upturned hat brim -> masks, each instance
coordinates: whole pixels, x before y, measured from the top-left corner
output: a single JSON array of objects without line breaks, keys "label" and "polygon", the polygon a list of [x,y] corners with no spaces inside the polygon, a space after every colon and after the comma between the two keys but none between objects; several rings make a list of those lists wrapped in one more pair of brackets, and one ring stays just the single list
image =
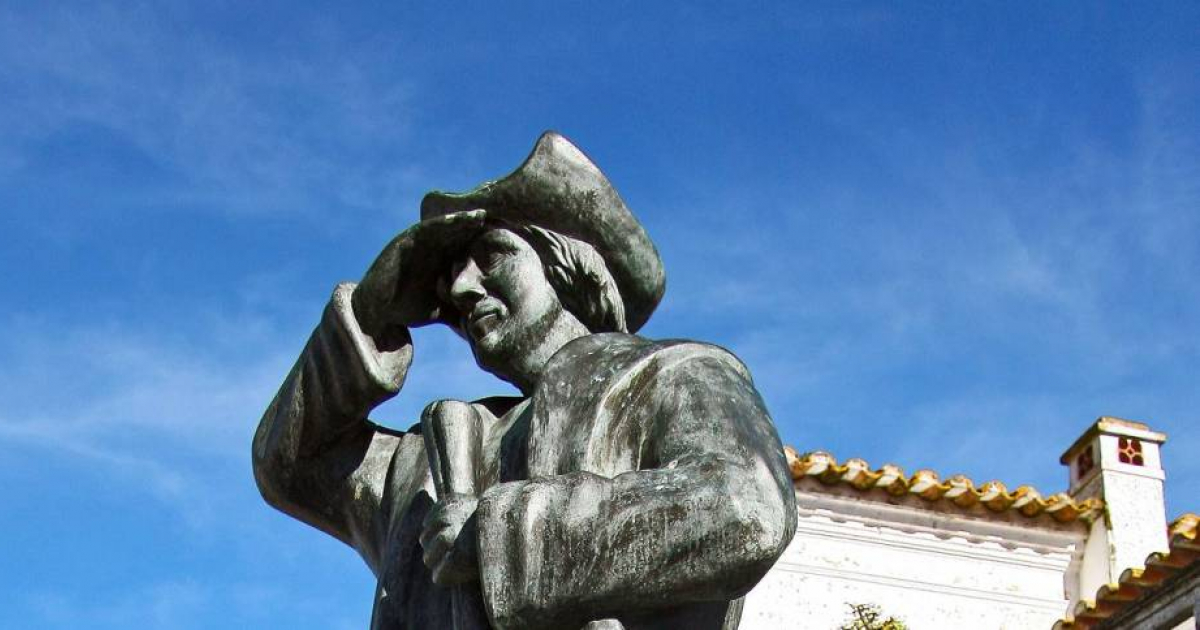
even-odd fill
[{"label": "upturned hat brim", "polygon": [[665,290],[665,276],[661,259],[650,238],[603,173],[584,153],[557,132],[546,132],[539,139],[529,157],[508,176],[482,185],[466,193],[429,192],[421,203],[421,221],[470,210],[484,209],[488,218],[510,224],[537,226],[590,244],[602,257],[617,286],[624,304],[627,327],[633,333],[646,322],[658,304]]}]

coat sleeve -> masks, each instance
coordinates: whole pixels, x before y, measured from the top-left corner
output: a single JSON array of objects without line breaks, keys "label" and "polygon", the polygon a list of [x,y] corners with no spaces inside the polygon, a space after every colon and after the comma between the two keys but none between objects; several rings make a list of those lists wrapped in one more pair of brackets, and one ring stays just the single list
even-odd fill
[{"label": "coat sleeve", "polygon": [[[276,508],[334,536],[356,548],[377,574],[388,509],[384,509],[385,488],[396,450],[424,460],[420,436],[409,436],[380,427],[366,420],[369,410],[398,393],[411,361],[411,343],[406,330],[397,331],[395,339],[378,342],[360,330],[349,302],[355,285],[348,283],[337,286],[320,322],[262,418],[253,441],[252,455],[255,478],[263,497]],[[424,472],[425,466],[407,467]]]},{"label": "coat sleeve", "polygon": [[484,494],[476,513],[482,589],[492,620],[499,628],[547,628],[580,627],[592,619],[647,614],[693,602],[734,600],[749,591],[773,564],[790,541],[796,526],[794,495],[780,442],[762,401],[741,364],[729,354],[701,353],[668,367],[650,366],[632,378],[627,400],[635,419],[631,434],[641,441],[641,469],[608,478],[584,472],[498,485]]}]

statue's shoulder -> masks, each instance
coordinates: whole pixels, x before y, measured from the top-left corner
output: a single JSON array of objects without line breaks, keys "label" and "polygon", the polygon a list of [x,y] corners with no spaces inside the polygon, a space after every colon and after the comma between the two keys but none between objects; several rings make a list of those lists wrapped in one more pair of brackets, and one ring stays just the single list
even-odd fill
[{"label": "statue's shoulder", "polygon": [[688,368],[733,370],[749,380],[750,376],[746,367],[732,352],[713,344],[684,339],[654,340],[626,333],[599,333],[578,338],[567,344],[551,359],[547,373],[565,377],[587,376],[598,381],[648,370],[661,372],[687,364]]},{"label": "statue's shoulder", "polygon": [[749,369],[730,351],[716,344],[685,339],[666,339],[652,341],[653,349],[648,356],[649,361],[642,361],[643,364],[662,370],[682,367],[690,371],[694,370],[700,372],[708,370],[733,371],[745,378],[750,379]]}]

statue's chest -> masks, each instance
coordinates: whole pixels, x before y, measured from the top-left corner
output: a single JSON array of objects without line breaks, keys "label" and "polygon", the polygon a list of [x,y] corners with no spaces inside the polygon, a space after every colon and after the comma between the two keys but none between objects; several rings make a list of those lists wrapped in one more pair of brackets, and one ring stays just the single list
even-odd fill
[{"label": "statue's chest", "polygon": [[582,383],[557,382],[540,388],[528,404],[513,410],[518,413],[500,445],[500,482],[552,476],[584,471],[608,477],[638,468],[641,432],[639,424],[621,401],[628,396],[623,388],[605,387],[606,382],[598,379]]}]

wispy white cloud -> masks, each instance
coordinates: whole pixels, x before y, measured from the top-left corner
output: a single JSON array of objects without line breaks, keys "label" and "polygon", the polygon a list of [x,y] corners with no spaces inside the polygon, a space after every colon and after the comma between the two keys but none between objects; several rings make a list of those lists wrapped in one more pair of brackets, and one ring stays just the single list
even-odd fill
[{"label": "wispy white cloud", "polygon": [[[1194,396],[1182,390],[1178,374],[1200,364],[1200,287],[1195,281],[1200,213],[1200,154],[1197,150],[1197,84],[1176,65],[1140,87],[1141,109],[1131,147],[1116,147],[1047,116],[1037,127],[1054,136],[1054,159],[1038,156],[1039,170],[1020,163],[1024,149],[974,126],[949,124],[934,137],[893,126],[891,117],[857,110],[828,117],[850,125],[856,152],[875,157],[889,183],[901,182],[906,191],[877,212],[861,207],[863,200],[825,191],[802,178],[763,193],[751,186],[718,186],[700,191],[699,220],[674,226],[666,249],[705,262],[694,270],[669,269],[668,313],[695,329],[719,336],[748,362],[786,437],[802,449],[845,447],[854,456],[1042,486],[1043,490],[1061,490],[1066,483],[1056,455],[1100,414],[1128,415],[1173,433],[1195,422]],[[1200,486],[1200,468],[1176,456],[1170,496],[1180,497]],[[1168,446],[1168,455],[1194,447],[1186,437]]]},{"label": "wispy white cloud", "polygon": [[[171,507],[193,530],[207,527],[249,481],[249,442],[260,417],[302,347],[305,331],[288,340],[251,309],[238,317],[200,317],[205,326],[184,336],[165,330],[134,330],[116,323],[85,323],[63,329],[23,317],[7,322],[11,335],[0,344],[0,352],[8,359],[0,365],[0,397],[6,404],[0,415],[0,444],[35,449],[50,457],[84,458],[119,481]],[[398,400],[377,410],[373,417],[403,429],[413,425],[424,405],[436,398],[472,399],[513,390],[476,367],[465,344],[446,330],[418,330],[415,365]],[[227,474],[214,474],[216,469],[245,472],[238,488],[223,487]],[[319,313],[319,305],[306,310]]]},{"label": "wispy white cloud", "polygon": [[[99,4],[29,10],[10,8],[0,13],[0,81],[9,86],[0,122],[0,162],[10,170],[28,164],[30,146],[81,125],[94,125],[140,151],[167,176],[180,180],[161,204],[210,205],[227,210],[252,212],[268,210],[316,211],[314,204],[336,203],[351,208],[387,208],[418,183],[419,171],[374,158],[395,150],[409,131],[413,119],[412,90],[395,68],[362,62],[355,54],[383,55],[402,65],[407,58],[384,41],[353,42],[319,17],[288,24],[309,45],[236,51],[211,33],[191,28],[173,18],[193,10],[181,5],[166,11],[145,6]],[[156,202],[141,191],[140,203]]]},{"label": "wispy white cloud", "polygon": [[239,466],[248,456],[248,442],[257,409],[260,413],[286,363],[274,355],[246,366],[222,364],[199,348],[177,347],[131,331],[84,330],[41,332],[33,336],[26,330],[19,348],[7,348],[19,367],[0,369],[0,393],[7,403],[0,417],[0,445],[38,451],[43,457],[84,459],[106,479],[136,489],[136,493],[170,506],[191,529],[208,527],[231,489],[215,486],[222,477],[212,475],[215,467]]}]

